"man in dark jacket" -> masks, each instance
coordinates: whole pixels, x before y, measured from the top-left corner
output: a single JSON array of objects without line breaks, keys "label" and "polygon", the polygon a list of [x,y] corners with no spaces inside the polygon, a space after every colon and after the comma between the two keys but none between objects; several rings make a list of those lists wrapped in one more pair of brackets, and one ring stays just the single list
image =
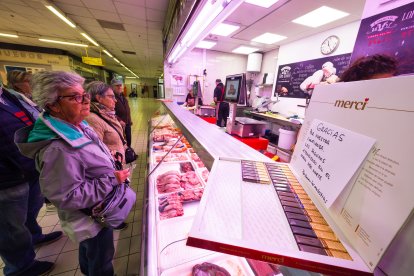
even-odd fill
[{"label": "man in dark jacket", "polygon": [[[218,107],[217,116],[217,120],[216,124],[221,127],[222,126],[226,127],[227,121],[227,119],[229,115],[229,104],[226,102],[224,102],[224,86],[220,79],[216,79],[216,87],[214,90],[214,101]],[[222,121],[224,121],[224,125],[223,126]]]},{"label": "man in dark jacket", "polygon": [[19,129],[23,127],[32,125],[34,121],[32,114],[26,110],[16,97],[6,90],[0,87],[0,207],[0,255],[5,265],[3,271],[5,275],[40,275],[52,269],[54,263],[45,261],[39,261],[35,260],[34,246],[40,245],[52,242],[58,239],[62,236],[62,232],[58,231],[47,234],[42,234],[42,229],[36,221],[39,211],[43,205],[44,199],[40,191],[39,180],[39,175],[36,170],[34,160],[24,157],[19,151],[17,147],[14,143],[14,133]]},{"label": "man in dark jacket", "polygon": [[115,79],[111,80],[111,85],[115,95],[117,101],[115,107],[115,111],[116,115],[121,122],[121,125],[125,125],[125,133],[127,145],[129,148],[131,145],[131,129],[132,123],[129,104],[128,105],[128,100],[124,97],[123,92],[123,85],[122,81]]}]

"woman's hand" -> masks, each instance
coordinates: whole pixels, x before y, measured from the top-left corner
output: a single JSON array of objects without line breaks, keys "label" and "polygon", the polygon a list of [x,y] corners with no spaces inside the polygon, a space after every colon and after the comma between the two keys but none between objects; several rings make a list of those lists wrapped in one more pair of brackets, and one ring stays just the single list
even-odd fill
[{"label": "woman's hand", "polygon": [[127,178],[129,177],[130,173],[130,169],[126,169],[122,170],[119,170],[114,172],[115,175],[117,179],[119,184],[120,184],[124,183]]}]

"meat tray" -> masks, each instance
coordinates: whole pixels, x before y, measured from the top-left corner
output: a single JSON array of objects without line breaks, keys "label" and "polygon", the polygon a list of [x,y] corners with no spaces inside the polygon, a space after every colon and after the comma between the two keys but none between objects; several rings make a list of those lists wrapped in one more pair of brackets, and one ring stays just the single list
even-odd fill
[{"label": "meat tray", "polygon": [[188,161],[189,162],[178,162],[164,163],[159,166],[154,174],[153,179],[153,184],[155,188],[156,195],[167,194],[180,191],[192,189],[203,188],[204,184],[197,172],[196,172],[192,163]]},{"label": "meat tray", "polygon": [[[190,159],[187,153],[169,153],[165,158],[163,162],[174,162],[189,161]],[[161,152],[163,153],[156,153],[152,154],[152,163],[155,165],[159,163],[162,159],[165,156],[166,152]]]},{"label": "meat tray", "polygon": [[210,256],[197,260],[166,270],[161,273],[161,276],[174,276],[178,275],[183,276],[191,276],[193,267],[198,264],[205,262],[211,263],[219,266],[225,269],[230,275],[235,276],[240,276],[255,275],[244,258],[223,254],[215,254]]}]

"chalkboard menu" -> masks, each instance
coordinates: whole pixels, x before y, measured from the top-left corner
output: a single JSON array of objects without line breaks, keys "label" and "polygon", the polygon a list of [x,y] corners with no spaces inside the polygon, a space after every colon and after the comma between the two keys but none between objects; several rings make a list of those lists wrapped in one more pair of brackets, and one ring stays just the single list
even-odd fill
[{"label": "chalkboard menu", "polygon": [[396,58],[399,64],[397,74],[414,74],[414,2],[362,20],[355,44],[351,62],[361,57],[376,54],[385,54]]},{"label": "chalkboard menu", "polygon": [[310,96],[309,85],[303,85],[307,82],[316,84],[326,82],[322,68],[328,65],[331,69],[332,77],[340,76],[348,66],[350,61],[351,55],[349,52],[348,54],[344,54],[305,61],[282,65],[278,67],[275,95],[276,97],[276,92],[280,97],[301,98],[306,98]]}]

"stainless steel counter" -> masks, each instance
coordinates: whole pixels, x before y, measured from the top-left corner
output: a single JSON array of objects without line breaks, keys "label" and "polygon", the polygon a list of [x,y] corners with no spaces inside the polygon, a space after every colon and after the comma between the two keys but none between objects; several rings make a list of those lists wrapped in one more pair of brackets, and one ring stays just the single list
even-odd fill
[{"label": "stainless steel counter", "polygon": [[170,115],[174,118],[176,122],[182,129],[185,135],[189,134],[200,144],[202,148],[210,154],[214,159],[218,159],[218,157],[227,157],[245,159],[251,159],[253,160],[271,162],[272,160],[264,155],[229,135],[217,126],[209,123],[191,113],[173,102],[166,102],[164,104]]}]

